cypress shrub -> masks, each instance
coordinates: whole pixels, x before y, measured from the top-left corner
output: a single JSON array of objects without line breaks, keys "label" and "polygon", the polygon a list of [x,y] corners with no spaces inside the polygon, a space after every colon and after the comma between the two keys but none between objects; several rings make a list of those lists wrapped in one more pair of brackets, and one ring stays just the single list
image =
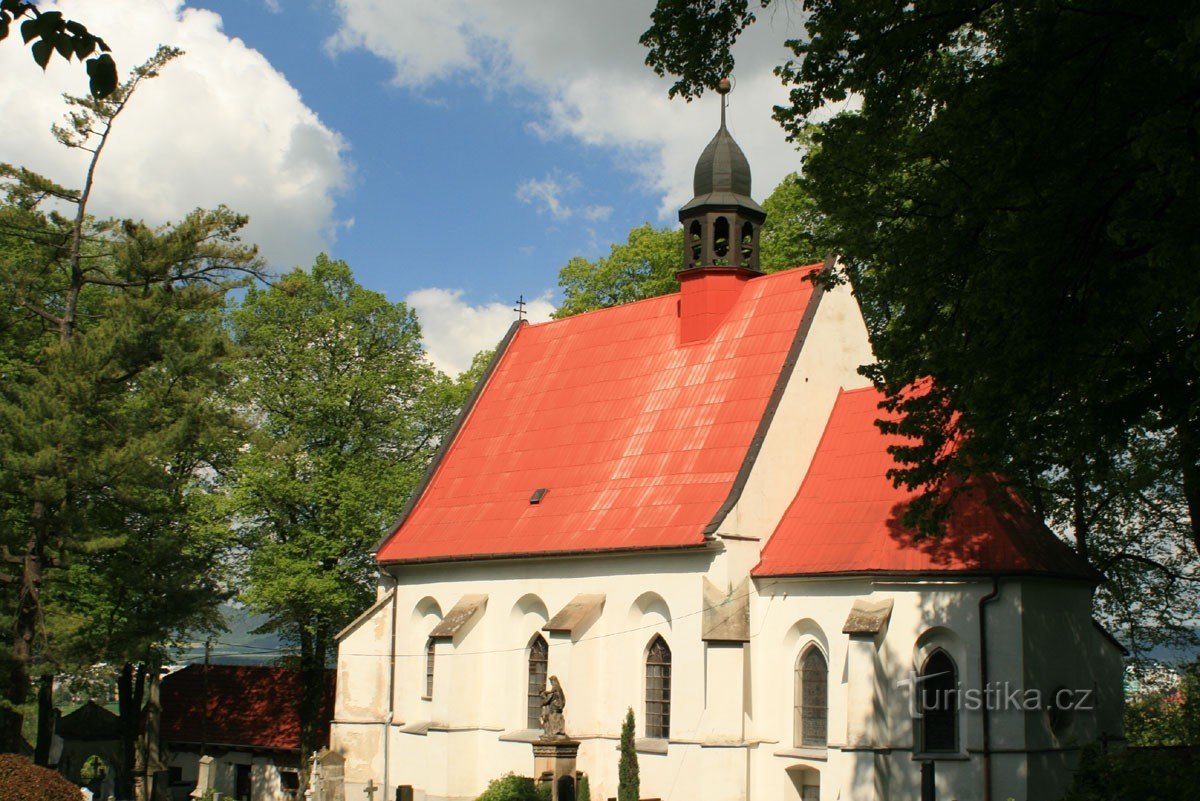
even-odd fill
[{"label": "cypress shrub", "polygon": [[620,743],[620,754],[617,799],[621,801],[639,801],[640,795],[640,781],[637,755],[634,737],[635,723],[633,710],[629,707],[622,727]]}]

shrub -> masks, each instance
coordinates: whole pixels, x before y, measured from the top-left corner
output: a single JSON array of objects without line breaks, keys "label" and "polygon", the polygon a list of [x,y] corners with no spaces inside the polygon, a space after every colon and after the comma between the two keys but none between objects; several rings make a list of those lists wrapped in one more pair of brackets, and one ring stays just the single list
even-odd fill
[{"label": "shrub", "polygon": [[533,779],[510,773],[491,781],[485,791],[475,801],[543,801]]},{"label": "shrub", "polygon": [[82,796],[80,788],[56,772],[33,764],[29,759],[13,754],[0,754],[0,801],[81,801]]},{"label": "shrub", "polygon": [[617,797],[619,801],[639,801],[640,795],[640,782],[639,769],[634,736],[635,722],[633,710],[629,708],[622,727],[620,743],[620,754]]},{"label": "shrub", "polygon": [[1072,787],[1062,801],[1109,801],[1113,799],[1136,799],[1140,801],[1177,801],[1194,796],[1200,784],[1200,759],[1196,759],[1195,749],[1186,747],[1164,748],[1133,748],[1115,753],[1104,754],[1096,746],[1089,746],[1082,756]]},{"label": "shrub", "polygon": [[590,787],[588,778],[586,774],[583,774],[579,779],[577,787],[576,801],[590,801]]}]

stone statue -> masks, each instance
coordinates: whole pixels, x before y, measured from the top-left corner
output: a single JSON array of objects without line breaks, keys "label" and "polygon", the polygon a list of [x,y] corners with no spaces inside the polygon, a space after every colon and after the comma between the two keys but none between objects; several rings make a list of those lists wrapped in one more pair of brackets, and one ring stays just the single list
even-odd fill
[{"label": "stone statue", "polygon": [[567,739],[563,711],[565,707],[565,694],[561,685],[556,676],[549,676],[550,687],[542,691],[542,707],[540,721],[543,732],[543,739]]}]

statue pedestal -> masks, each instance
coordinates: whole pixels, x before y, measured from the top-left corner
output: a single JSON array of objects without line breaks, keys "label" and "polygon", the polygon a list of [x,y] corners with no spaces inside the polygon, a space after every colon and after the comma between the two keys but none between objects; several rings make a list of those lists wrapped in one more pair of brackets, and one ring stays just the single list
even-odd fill
[{"label": "statue pedestal", "polygon": [[534,779],[539,784],[546,781],[551,783],[551,801],[576,801],[576,760],[580,742],[564,738],[540,740],[532,744],[534,756]]}]

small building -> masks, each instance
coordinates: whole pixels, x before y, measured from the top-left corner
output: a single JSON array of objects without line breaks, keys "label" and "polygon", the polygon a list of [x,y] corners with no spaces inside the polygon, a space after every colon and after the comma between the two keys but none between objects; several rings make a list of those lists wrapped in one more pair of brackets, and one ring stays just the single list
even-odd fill
[{"label": "small building", "polygon": [[[162,719],[161,738],[169,771],[169,785],[172,801],[187,800],[203,777],[205,785],[236,801],[296,801],[305,757],[300,750],[300,673],[296,670],[263,666],[193,665],[164,677],[161,688]],[[334,694],[335,672],[329,671],[319,714],[322,747],[327,744]],[[213,758],[207,777],[201,776],[200,760],[203,755]]]},{"label": "small building", "polygon": [[51,751],[51,763],[69,780],[81,786],[87,786],[97,797],[104,798],[121,782],[125,764],[123,760],[121,726],[119,717],[92,699],[80,707],[56,720]]}]

